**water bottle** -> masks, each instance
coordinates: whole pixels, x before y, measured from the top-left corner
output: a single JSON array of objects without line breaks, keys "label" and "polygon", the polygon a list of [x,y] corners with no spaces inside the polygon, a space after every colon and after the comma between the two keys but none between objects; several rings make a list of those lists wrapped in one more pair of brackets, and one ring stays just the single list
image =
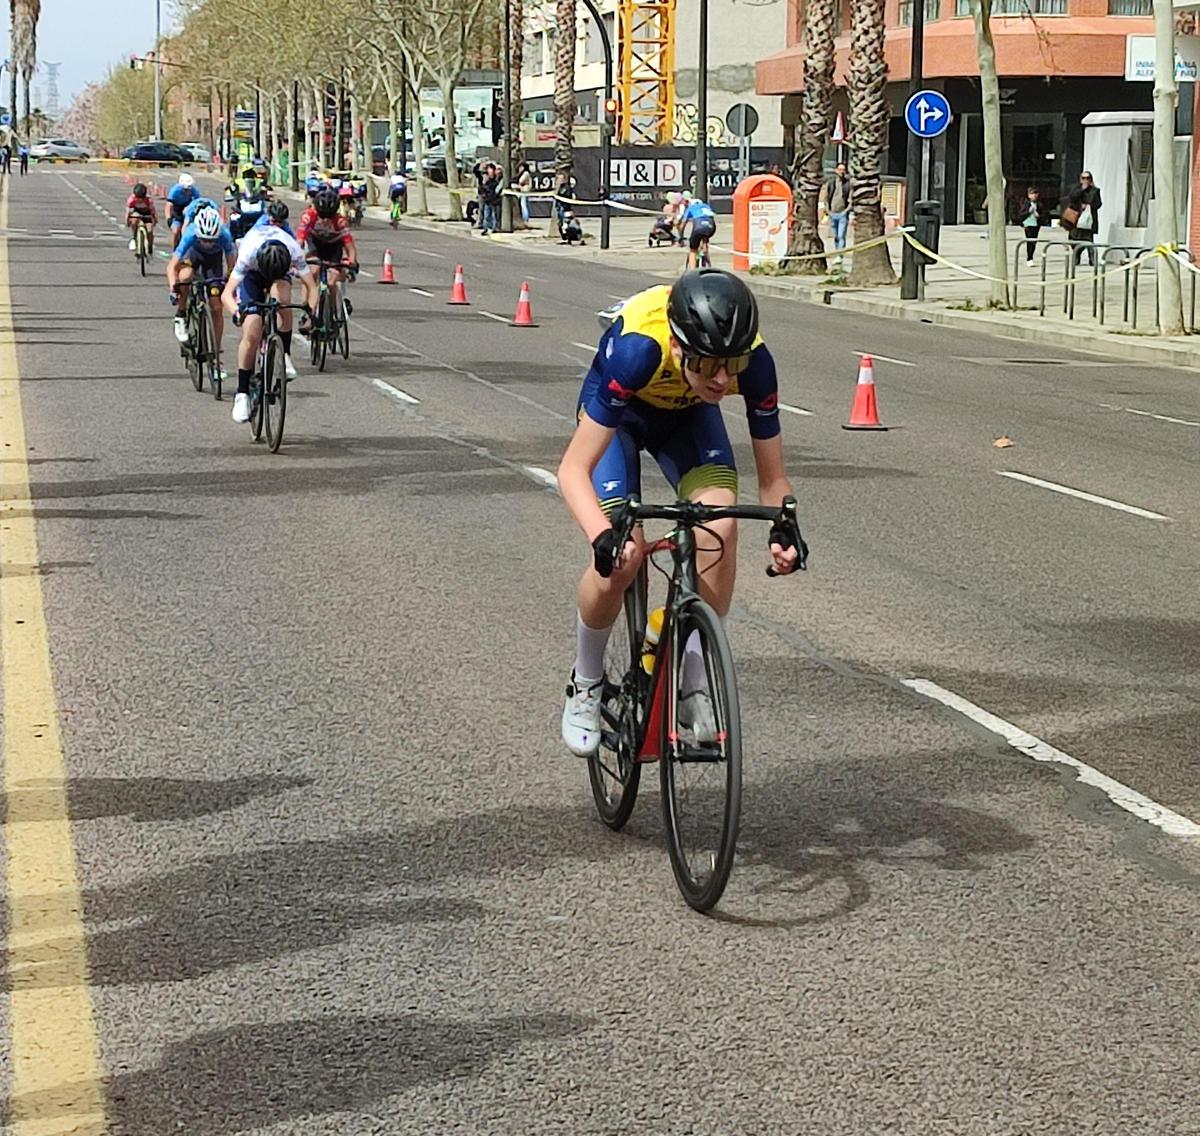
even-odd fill
[{"label": "water bottle", "polygon": [[649,611],[644,637],[642,660],[644,670],[650,675],[653,671],[656,652],[665,616],[665,610],[662,606]]}]

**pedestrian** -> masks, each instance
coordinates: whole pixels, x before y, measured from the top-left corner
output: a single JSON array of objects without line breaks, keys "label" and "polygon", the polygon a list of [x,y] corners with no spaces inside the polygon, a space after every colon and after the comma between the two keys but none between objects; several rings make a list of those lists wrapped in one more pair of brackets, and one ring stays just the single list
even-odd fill
[{"label": "pedestrian", "polygon": [[28,142],[23,140],[20,144],[19,149],[20,173],[24,177],[28,172],[30,152]]},{"label": "pedestrian", "polygon": [[12,150],[10,142],[6,139],[0,147],[0,175],[6,175],[11,173],[11,164]]},{"label": "pedestrian", "polygon": [[531,170],[528,162],[523,161],[517,182],[517,188],[521,195],[519,199],[521,215],[523,221],[527,226],[531,215],[529,209],[530,202],[529,195],[533,189],[533,179]]},{"label": "pedestrian", "polygon": [[830,219],[835,251],[840,262],[842,250],[846,248],[850,205],[850,184],[845,163],[837,162],[834,172],[825,182],[821,192],[823,207],[823,215]]},{"label": "pedestrian", "polygon": [[499,168],[493,163],[488,162],[485,167],[480,193],[481,213],[481,233],[486,236],[499,229],[499,208],[501,201],[501,176]]},{"label": "pedestrian", "polygon": [[1021,221],[1026,243],[1026,264],[1033,265],[1040,229],[1046,222],[1045,210],[1040,201],[1040,193],[1036,187],[1030,186],[1027,190],[1027,198],[1021,207]]},{"label": "pedestrian", "polygon": [[1074,261],[1077,265],[1085,254],[1090,265],[1095,265],[1095,251],[1092,246],[1098,227],[1098,213],[1102,203],[1100,190],[1094,183],[1090,171],[1083,171],[1080,175],[1080,183],[1068,193],[1067,206],[1063,211],[1061,220],[1067,224],[1069,239],[1073,242],[1086,242],[1075,245]]},{"label": "pedestrian", "polygon": [[480,228],[482,228],[483,208],[483,184],[487,174],[487,163],[480,159],[474,163],[471,171],[476,183],[476,208],[474,216]]}]

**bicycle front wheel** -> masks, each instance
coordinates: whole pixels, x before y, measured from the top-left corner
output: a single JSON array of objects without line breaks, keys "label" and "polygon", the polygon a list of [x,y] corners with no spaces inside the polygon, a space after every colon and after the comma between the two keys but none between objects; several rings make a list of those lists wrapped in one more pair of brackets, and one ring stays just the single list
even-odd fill
[{"label": "bicycle front wheel", "polygon": [[207,329],[202,315],[195,309],[194,302],[189,299],[186,316],[186,320],[189,336],[185,348],[187,368],[195,390],[199,393],[203,391],[205,379],[205,357],[210,339],[206,337]]},{"label": "bicycle front wheel", "polygon": [[589,778],[596,808],[603,822],[615,832],[623,827],[632,813],[640,782],[641,766],[637,761],[637,749],[649,686],[649,678],[642,664],[642,645],[646,625],[647,575],[644,566],[637,579],[625,593],[623,611],[612,631],[604,656],[604,680],[601,709],[601,742],[598,751],[588,759]]},{"label": "bicycle front wheel", "polygon": [[324,372],[331,335],[330,327],[332,320],[330,297],[328,291],[323,291],[319,299],[314,328],[314,339],[313,344],[314,356],[312,361],[319,371]]},{"label": "bicycle front wheel", "polygon": [[339,301],[338,306],[339,312],[338,345],[344,360],[348,360],[350,356],[350,342],[348,321],[344,298],[339,292]]},{"label": "bicycle front wheel", "polygon": [[732,655],[720,620],[708,604],[696,597],[679,611],[670,639],[670,657],[659,662],[671,668],[665,676],[667,702],[662,721],[660,775],[669,855],[677,884],[686,902],[697,911],[707,912],[721,899],[732,867],[740,821],[742,782],[740,714]]},{"label": "bicycle front wheel", "polygon": [[216,337],[215,324],[211,309],[206,301],[202,308],[199,323],[202,328],[203,351],[201,357],[204,372],[207,376],[210,388],[215,399],[219,400],[221,396],[220,355],[220,345]]},{"label": "bicycle front wheel", "polygon": [[143,227],[139,226],[136,241],[136,255],[139,262],[140,272],[142,276],[146,276],[147,248],[147,243]]},{"label": "bicycle front wheel", "polygon": [[269,341],[264,372],[261,404],[266,439],[272,453],[278,452],[282,441],[286,407],[287,385],[284,360],[285,356],[282,340],[276,335]]}]

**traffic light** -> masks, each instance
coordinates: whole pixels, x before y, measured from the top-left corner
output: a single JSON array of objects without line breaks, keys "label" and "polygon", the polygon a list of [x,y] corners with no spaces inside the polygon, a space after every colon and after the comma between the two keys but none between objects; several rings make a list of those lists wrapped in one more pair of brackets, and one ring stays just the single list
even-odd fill
[{"label": "traffic light", "polygon": [[144,67],[144,62],[135,55],[132,55],[130,65],[131,70],[142,70]]},{"label": "traffic light", "polygon": [[502,110],[503,99],[501,91],[493,89],[490,113],[490,131],[493,146],[498,146],[503,136],[504,128]]},{"label": "traffic light", "polygon": [[612,97],[604,99],[604,114],[603,133],[609,137],[615,136],[620,105],[619,99]]}]

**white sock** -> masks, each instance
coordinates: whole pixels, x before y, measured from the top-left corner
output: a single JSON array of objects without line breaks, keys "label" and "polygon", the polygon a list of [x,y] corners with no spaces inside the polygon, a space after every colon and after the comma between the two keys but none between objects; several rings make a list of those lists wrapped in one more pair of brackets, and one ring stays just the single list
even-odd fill
[{"label": "white sock", "polygon": [[600,629],[592,628],[585,624],[581,615],[577,615],[577,653],[575,665],[575,682],[580,685],[591,685],[601,680],[604,674],[603,655],[612,631],[612,626]]},{"label": "white sock", "polygon": [[699,630],[693,630],[685,644],[682,662],[683,682],[683,689],[687,692],[708,690],[708,682]]}]

